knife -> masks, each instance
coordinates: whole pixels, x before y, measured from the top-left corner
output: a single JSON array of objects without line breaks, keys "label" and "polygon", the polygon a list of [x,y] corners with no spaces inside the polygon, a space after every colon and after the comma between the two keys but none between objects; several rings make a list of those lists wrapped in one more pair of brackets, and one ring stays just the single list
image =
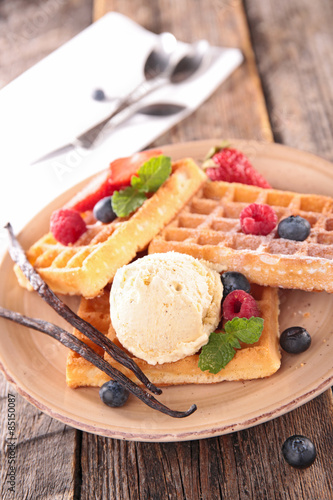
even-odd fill
[{"label": "knife", "polygon": [[[160,102],[158,103],[154,103],[143,106],[134,106],[121,116],[119,116],[115,122],[110,122],[108,129],[109,132],[120,124],[124,122],[132,116],[137,113],[149,116],[162,117],[170,116],[187,110],[186,106],[174,103]],[[88,147],[84,145],[83,141],[81,140],[82,136],[86,136],[89,131],[83,134],[64,146],[61,146],[31,162],[30,165],[34,165],[51,159],[60,155],[68,153],[77,148],[91,149],[91,144],[88,143]],[[101,126],[102,129],[110,119],[108,118],[101,122],[95,127]],[[100,131],[97,135],[101,135]]]}]

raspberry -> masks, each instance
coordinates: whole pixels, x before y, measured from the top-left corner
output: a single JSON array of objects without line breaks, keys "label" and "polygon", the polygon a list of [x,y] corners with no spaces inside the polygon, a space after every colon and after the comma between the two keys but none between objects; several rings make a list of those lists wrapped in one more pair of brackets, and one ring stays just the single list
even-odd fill
[{"label": "raspberry", "polygon": [[269,205],[252,203],[243,209],[240,214],[240,222],[242,231],[246,234],[261,235],[267,235],[277,226],[278,218],[274,210]]},{"label": "raspberry", "polygon": [[78,239],[86,230],[86,225],[80,214],[76,211],[72,209],[60,209],[53,212],[51,216],[50,223],[50,230],[56,240],[64,245],[68,245],[71,243],[75,243]]},{"label": "raspberry", "polygon": [[211,180],[216,181],[236,182],[251,185],[255,185],[264,188],[269,188],[271,187],[267,181],[255,170],[246,156],[241,152],[237,150],[229,148],[225,148],[212,156],[212,160],[219,167],[211,167],[206,169],[206,174]]},{"label": "raspberry", "polygon": [[256,302],[254,298],[243,290],[235,290],[227,295],[223,303],[223,317],[228,321],[232,320],[235,317],[243,317],[248,319],[252,317],[256,317],[261,316]]}]

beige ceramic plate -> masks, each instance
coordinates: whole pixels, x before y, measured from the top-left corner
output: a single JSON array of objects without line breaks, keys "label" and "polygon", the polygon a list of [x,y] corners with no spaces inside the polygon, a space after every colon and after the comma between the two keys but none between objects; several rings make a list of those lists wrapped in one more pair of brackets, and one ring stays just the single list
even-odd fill
[{"label": "beige ceramic plate", "polygon": [[[149,441],[171,441],[204,438],[239,430],[261,423],[285,413],[305,403],[328,388],[332,384],[333,376],[332,360],[333,354],[333,294],[292,291],[281,291],[280,330],[297,324],[306,327],[312,335],[312,344],[309,350],[300,355],[283,354],[281,369],[272,377],[262,380],[242,382],[227,382],[209,386],[182,386],[163,389],[161,400],[174,409],[185,410],[194,402],[199,408],[192,416],[182,419],[174,419],[149,408],[133,397],[124,408],[112,409],[100,403],[97,389],[85,389],[71,390],[65,385],[65,367],[66,349],[46,336],[1,319],[0,363],[8,379],[25,398],[46,413],[74,427],[90,432],[121,439]],[[243,141],[232,141],[251,158],[256,168],[265,175],[274,187],[304,192],[313,192],[333,195],[333,165],[315,156],[278,145]],[[2,306],[31,316],[43,318],[65,327],[65,323],[35,294],[21,289],[16,283],[10,258],[6,255],[0,267],[0,302]],[[57,207],[63,204],[76,190],[72,189],[46,208],[27,225],[20,235],[21,242],[26,247],[47,231],[50,213]],[[212,140],[168,146],[162,149],[175,159],[187,156],[191,156],[198,160],[202,159],[209,147],[217,142]],[[70,299],[70,305],[76,307],[77,299]]]}]

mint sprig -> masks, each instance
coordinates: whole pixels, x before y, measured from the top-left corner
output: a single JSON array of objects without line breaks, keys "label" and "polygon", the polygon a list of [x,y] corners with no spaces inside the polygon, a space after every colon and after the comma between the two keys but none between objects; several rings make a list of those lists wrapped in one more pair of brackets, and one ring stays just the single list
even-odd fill
[{"label": "mint sprig", "polygon": [[171,158],[161,155],[160,156],[151,158],[140,167],[137,176],[132,176],[130,186],[120,191],[114,191],[112,198],[112,208],[118,217],[125,217],[129,215],[143,204],[146,199],[146,193],[151,193],[156,192],[158,188],[162,185],[169,176],[171,172]]},{"label": "mint sprig", "polygon": [[133,176],[131,181],[131,185],[140,192],[155,192],[169,176],[171,172],[171,158],[163,155],[157,156],[159,157],[154,157],[149,160],[139,169],[138,173],[138,177]]},{"label": "mint sprig", "polygon": [[112,198],[112,208],[118,217],[125,217],[134,211],[142,205],[146,199],[146,195],[137,191],[137,190],[130,186],[122,190],[114,192]]},{"label": "mint sprig", "polygon": [[203,371],[207,370],[211,373],[216,374],[224,368],[234,357],[237,349],[241,348],[240,342],[248,344],[252,344],[258,341],[263,330],[264,321],[261,317],[241,318],[236,317],[229,321],[225,325],[225,332],[214,332],[210,335],[208,343],[203,347],[199,357],[198,367]]}]

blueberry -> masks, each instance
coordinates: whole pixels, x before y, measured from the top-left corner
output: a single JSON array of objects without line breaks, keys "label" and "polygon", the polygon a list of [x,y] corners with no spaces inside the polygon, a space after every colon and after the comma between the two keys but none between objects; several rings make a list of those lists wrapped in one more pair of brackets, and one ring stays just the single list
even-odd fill
[{"label": "blueberry", "polygon": [[284,458],[289,465],[296,468],[303,469],[308,467],[314,463],[316,456],[316,449],[313,443],[309,438],[299,435],[295,435],[288,438],[284,443],[282,447],[282,453]]},{"label": "blueberry", "polygon": [[227,272],[223,273],[221,277],[223,286],[223,301],[227,295],[232,292],[236,290],[242,290],[246,292],[246,293],[250,293],[250,284],[246,277],[242,274],[238,272],[232,272]]},{"label": "blueberry", "polygon": [[126,402],[129,396],[129,391],[123,386],[119,382],[111,380],[102,385],[99,391],[100,397],[103,403],[111,407],[119,407],[123,406]]},{"label": "blueberry", "polygon": [[95,218],[100,221],[104,223],[109,223],[113,221],[117,216],[114,212],[112,208],[111,200],[112,196],[108,196],[98,201],[94,207],[93,212]]},{"label": "blueberry", "polygon": [[104,91],[101,89],[95,89],[92,94],[92,98],[97,101],[104,101],[106,98]]},{"label": "blueberry", "polygon": [[280,344],[283,350],[289,353],[297,354],[306,351],[310,347],[311,341],[311,337],[309,333],[305,329],[301,327],[296,326],[294,327],[290,327],[283,331],[280,337]]},{"label": "blueberry", "polygon": [[286,239],[298,241],[303,241],[309,236],[311,227],[309,221],[299,216],[290,216],[280,221],[279,225],[277,230],[279,237]]}]

